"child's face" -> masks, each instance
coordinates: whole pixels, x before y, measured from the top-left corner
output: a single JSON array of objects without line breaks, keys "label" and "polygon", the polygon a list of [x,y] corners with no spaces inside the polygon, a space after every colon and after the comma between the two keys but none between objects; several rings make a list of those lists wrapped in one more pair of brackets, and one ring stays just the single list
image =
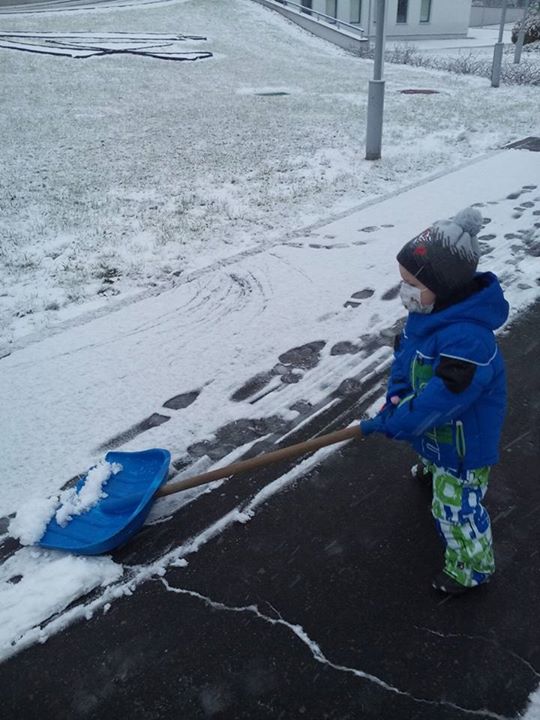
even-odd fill
[{"label": "child's face", "polygon": [[420,298],[423,306],[430,306],[434,304],[436,296],[431,290],[424,285],[413,275],[400,264],[399,265],[399,271],[404,282],[420,290],[421,294]]}]

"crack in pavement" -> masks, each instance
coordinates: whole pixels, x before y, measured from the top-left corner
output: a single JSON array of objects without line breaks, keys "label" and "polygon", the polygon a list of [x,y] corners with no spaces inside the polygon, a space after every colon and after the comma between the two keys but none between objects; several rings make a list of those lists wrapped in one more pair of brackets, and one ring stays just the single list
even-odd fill
[{"label": "crack in pavement", "polygon": [[490,644],[508,654],[523,664],[540,680],[540,674],[530,662],[515,652],[501,645],[498,640],[478,635],[470,635],[459,633],[444,633],[425,627],[413,626],[418,630],[424,631],[444,639],[464,639],[474,641],[482,641]]},{"label": "crack in pavement", "polygon": [[492,718],[496,720],[511,720],[506,717],[485,709],[476,710],[463,707],[449,701],[439,700],[431,700],[417,697],[388,683],[376,676],[354,668],[337,664],[333,662],[326,657],[317,643],[311,639],[302,626],[285,621],[274,607],[268,603],[278,617],[273,618],[261,612],[257,605],[239,606],[229,606],[214,600],[195,591],[171,586],[165,578],[161,577],[161,581],[167,591],[195,598],[202,601],[211,608],[222,611],[237,613],[250,613],[272,626],[279,625],[288,629],[307,646],[316,661],[328,666],[337,671],[347,673],[366,680],[375,684],[390,692],[406,697],[417,703],[432,705],[438,707],[442,706],[451,708],[470,715]]}]

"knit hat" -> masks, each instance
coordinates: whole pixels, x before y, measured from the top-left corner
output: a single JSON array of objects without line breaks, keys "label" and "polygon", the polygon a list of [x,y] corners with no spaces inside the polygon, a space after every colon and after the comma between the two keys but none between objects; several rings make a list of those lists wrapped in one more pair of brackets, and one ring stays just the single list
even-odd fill
[{"label": "knit hat", "polygon": [[404,245],[397,256],[398,262],[436,295],[438,299],[449,297],[467,285],[474,277],[480,255],[480,250],[477,239],[477,235],[482,226],[482,214],[476,209],[468,206],[451,219],[438,221]]}]

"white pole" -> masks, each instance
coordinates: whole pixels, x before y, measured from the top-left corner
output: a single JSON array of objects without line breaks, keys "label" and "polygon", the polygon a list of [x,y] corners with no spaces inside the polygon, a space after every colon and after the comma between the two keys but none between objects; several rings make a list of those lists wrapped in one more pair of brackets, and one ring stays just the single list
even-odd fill
[{"label": "white pole", "polygon": [[385,83],[383,79],[385,40],[386,6],[386,0],[376,0],[376,33],[373,80],[369,81],[368,96],[367,119],[366,148],[366,160],[375,160],[380,159],[381,155],[382,136]]},{"label": "white pole", "polygon": [[519,64],[520,62],[522,50],[524,42],[526,21],[529,5],[529,0],[526,0],[524,8],[524,11],[516,43],[515,49],[514,60],[514,64]]},{"label": "white pole", "polygon": [[502,43],[508,0],[504,0],[502,10],[499,31],[499,37],[497,42],[494,47],[494,52],[491,79],[491,87],[500,87],[500,80],[501,66],[504,47],[503,41]]}]

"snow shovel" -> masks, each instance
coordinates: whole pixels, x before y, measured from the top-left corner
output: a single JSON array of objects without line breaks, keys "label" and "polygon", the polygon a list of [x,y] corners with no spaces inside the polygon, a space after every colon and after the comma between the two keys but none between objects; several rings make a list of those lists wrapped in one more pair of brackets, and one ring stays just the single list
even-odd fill
[{"label": "snow shovel", "polygon": [[[106,462],[122,464],[122,470],[110,477],[104,489],[107,495],[88,511],[71,519],[63,528],[54,518],[48,524],[45,532],[38,544],[45,548],[62,550],[83,555],[95,555],[108,552],[128,541],[142,526],[154,499],[168,495],[244,472],[251,471],[282,460],[294,458],[330,445],[361,437],[359,424],[297,444],[228,465],[187,479],[162,486],[167,477],[170,460],[170,451],[156,448],[138,452],[108,452],[105,458]],[[78,491],[87,479],[84,475],[76,486]]]}]

